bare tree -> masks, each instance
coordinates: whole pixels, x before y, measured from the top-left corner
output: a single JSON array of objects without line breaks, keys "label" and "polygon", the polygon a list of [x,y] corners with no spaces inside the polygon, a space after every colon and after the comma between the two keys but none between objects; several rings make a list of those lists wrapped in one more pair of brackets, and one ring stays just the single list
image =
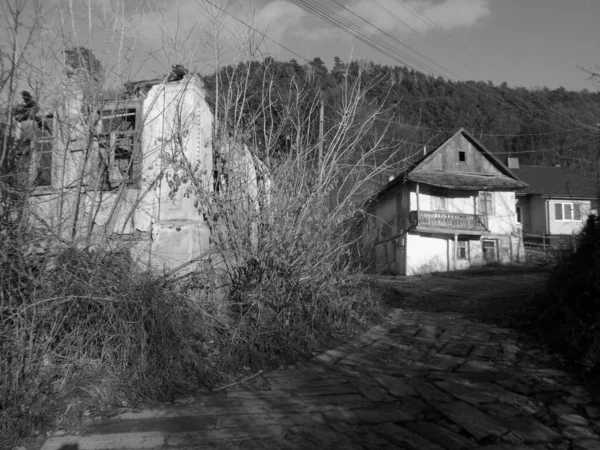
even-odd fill
[{"label": "bare tree", "polygon": [[[358,80],[344,84],[338,102],[329,106],[322,139],[316,134],[321,97],[308,80],[294,77],[284,90],[277,85],[274,59],[261,58],[260,38],[252,28],[229,29],[227,4],[213,14],[209,50],[217,72],[214,89],[201,82],[194,38],[164,30],[162,42],[169,43],[168,70],[159,77],[134,82],[133,41],[127,39],[124,2],[114,2],[115,10],[98,18],[92,2],[66,2],[56,15],[62,31],[55,40],[36,41],[37,33],[47,31],[42,22],[29,40],[34,55],[43,50],[46,65],[3,52],[3,74],[6,124],[2,126],[10,135],[16,113],[24,118],[14,142],[3,137],[3,155],[25,147],[31,150],[23,181],[13,185],[20,199],[7,207],[24,212],[19,223],[31,232],[12,233],[0,222],[0,261],[14,276],[0,279],[0,326],[12,333],[0,361],[0,391],[14,403],[0,410],[0,426],[18,418],[5,416],[14,405],[34,405],[35,393],[43,391],[47,398],[65,399],[69,384],[88,379],[105,389],[76,389],[72,392],[103,392],[103,402],[121,401],[116,386],[127,386],[134,395],[156,395],[202,381],[211,386],[274,362],[284,354],[302,354],[323,335],[345,332],[363,321],[370,308],[377,310],[375,297],[360,293],[363,267],[352,258],[353,238],[349,225],[389,172],[400,170],[406,162],[399,144],[387,145],[385,128],[375,127],[384,111],[368,101],[369,86]],[[141,275],[137,272],[157,267],[134,265],[123,254],[136,245],[154,245],[161,232],[180,234],[172,242],[196,239],[207,227],[206,248],[164,272]],[[186,205],[188,217],[168,216],[162,229],[155,212],[176,203]],[[16,101],[21,83],[30,77],[36,93]],[[92,36],[101,32],[104,45],[96,58],[91,50]],[[35,247],[48,240],[61,243],[55,253]],[[199,111],[209,95],[214,95],[212,111]],[[22,42],[21,28],[14,28],[12,42]],[[185,350],[185,356],[174,359],[172,345]],[[235,65],[222,54],[244,55]],[[121,81],[132,81],[122,90]],[[54,385],[47,381],[70,380]],[[25,124],[32,135],[27,141]]]}]

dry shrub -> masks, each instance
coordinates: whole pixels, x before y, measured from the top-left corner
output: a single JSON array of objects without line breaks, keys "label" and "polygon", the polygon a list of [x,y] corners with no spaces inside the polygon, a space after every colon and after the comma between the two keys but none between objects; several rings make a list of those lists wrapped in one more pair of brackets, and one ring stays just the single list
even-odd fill
[{"label": "dry shrub", "polygon": [[143,398],[170,399],[179,393],[214,383],[218,377],[206,363],[204,320],[195,305],[184,296],[135,272],[133,264],[126,252],[105,252],[67,248],[52,251],[47,249],[42,253],[26,252],[23,242],[38,243],[44,238],[33,232],[15,234],[5,230],[0,246],[2,273],[0,307],[0,434],[10,440],[35,428],[58,421],[76,418],[87,410],[101,410],[111,406],[127,404]]},{"label": "dry shrub", "polygon": [[[181,169],[193,183],[194,193],[212,231],[214,276],[207,277],[220,280],[224,292],[221,308],[210,316],[217,331],[217,347],[221,353],[218,365],[220,373],[238,374],[298,358],[342,335],[356,332],[381,312],[380,299],[364,281],[364,266],[352,256],[358,236],[351,233],[351,224],[365,212],[360,209],[389,173],[397,171],[407,163],[401,156],[401,146],[387,147],[383,139],[385,132],[373,133],[382,110],[375,107],[359,113],[366,102],[368,90],[376,86],[363,86],[358,82],[344,87],[344,100],[332,106],[330,121],[321,141],[315,138],[304,119],[318,116],[319,95],[298,87],[297,96],[279,97],[261,93],[270,100],[269,107],[278,111],[279,125],[266,136],[257,136],[253,121],[248,121],[249,98],[254,92],[246,85],[248,78],[243,66],[231,75],[229,90],[222,91],[223,126],[235,125],[215,132],[222,137],[214,141],[215,167],[217,192],[201,191],[203,173],[192,170],[192,164],[182,164]],[[290,141],[294,142],[283,152],[277,143]],[[271,86],[268,75],[263,86]]]},{"label": "dry shrub", "polygon": [[[84,413],[146,398],[169,399],[181,392],[222,384],[246,374],[304,356],[342,336],[359,331],[381,312],[378,293],[362,279],[363,268],[351,255],[357,237],[349,233],[351,221],[362,213],[361,206],[389,172],[396,172],[406,161],[397,158],[399,148],[385,148],[382,134],[372,132],[381,111],[376,108],[365,116],[357,113],[366,100],[366,90],[359,82],[346,88],[347,92],[322,141],[322,152],[315,137],[297,135],[296,144],[285,153],[266,148],[270,166],[261,163],[256,155],[241,151],[240,142],[247,142],[247,129],[227,131],[228,139],[214,139],[216,179],[212,191],[206,193],[202,167],[194,167],[183,155],[170,163],[188,179],[185,195],[193,195],[211,230],[212,254],[187,276],[176,273],[169,277],[138,273],[126,250],[112,251],[48,245],[36,253],[45,237],[31,230],[12,230],[8,225],[1,230],[0,256],[6,277],[1,280],[0,317],[0,420],[3,435],[14,437],[37,427]],[[306,127],[294,104],[284,104],[281,110],[289,115],[281,129],[290,128],[299,133]],[[247,109],[229,105],[228,113]],[[222,123],[243,123],[237,118]],[[319,105],[314,97],[308,104]]]},{"label": "dry shrub", "polygon": [[350,197],[355,191],[351,190],[338,196],[341,176],[330,168],[319,173],[312,168],[306,154],[287,156],[271,174],[270,198],[267,208],[257,208],[244,197],[244,203],[236,200],[236,192],[223,193],[210,204],[216,210],[209,216],[218,218],[212,226],[221,230],[214,235],[214,259],[223,272],[220,276],[226,287],[226,331],[221,340],[223,372],[238,373],[274,365],[308,355],[315,348],[325,346],[337,337],[356,332],[381,312],[379,296],[372,293],[363,276],[364,268],[351,257],[352,241],[349,224],[359,210]]},{"label": "dry shrub", "polygon": [[[378,293],[360,277],[360,271],[326,244],[326,227],[317,233],[281,233],[289,223],[282,220],[279,227],[264,228],[256,242],[237,247],[239,260],[248,257],[243,264],[234,264],[232,258],[218,269],[206,264],[177,281],[140,273],[126,251],[102,251],[67,247],[28,252],[23,250],[39,248],[46,237],[33,231],[4,235],[0,247],[3,273],[0,304],[0,431],[6,444],[34,430],[53,425],[65,427],[76,424],[83,414],[95,414],[145,399],[168,400],[183,393],[224,384],[254,372],[307,356],[338,338],[357,331],[380,313]],[[208,286],[217,279],[226,281],[225,295],[218,295]]]},{"label": "dry shrub", "polygon": [[223,351],[230,359],[222,361],[230,366],[222,368],[228,372],[235,372],[244,367],[248,370],[255,370],[306,356],[316,349],[326,346],[337,339],[360,330],[380,313],[379,296],[373,294],[371,286],[361,279],[358,272],[344,271],[325,273],[320,277],[314,277],[306,268],[326,270],[325,266],[292,265],[282,254],[278,259],[279,266],[274,268],[275,262],[263,254],[261,259],[252,259],[244,266],[238,269],[229,296],[229,316],[232,324]]}]

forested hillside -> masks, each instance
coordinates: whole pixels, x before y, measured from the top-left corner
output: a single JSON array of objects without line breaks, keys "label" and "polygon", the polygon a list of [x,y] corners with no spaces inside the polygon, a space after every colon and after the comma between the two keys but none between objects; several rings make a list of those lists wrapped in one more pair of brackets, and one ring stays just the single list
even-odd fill
[{"label": "forested hillside", "polygon": [[[330,70],[319,57],[305,65],[294,60],[282,62],[267,58],[264,62],[223,68],[220,74],[220,90],[230,88],[238,94],[245,89],[246,126],[250,126],[256,149],[264,148],[265,131],[271,130],[279,133],[280,152],[293,148],[296,132],[294,127],[280,123],[280,117],[288,116],[289,99],[300,99],[295,106],[302,104],[305,124],[313,141],[318,139],[318,99],[323,98],[325,103],[325,133],[332,121],[339,120],[338,111],[348,93],[344,88],[358,79],[368,91],[359,115],[367,115],[381,108],[378,124],[364,139],[363,145],[368,148],[370,140],[381,138],[384,132],[390,149],[400,149],[400,154],[406,156],[421,153],[424,146],[430,148],[440,143],[462,126],[479,138],[503,161],[510,155],[519,157],[522,164],[550,165],[563,164],[591,177],[595,173],[600,145],[600,94],[596,92],[541,88],[532,89],[508,87],[505,83],[499,86],[490,82],[472,81],[458,82],[430,76],[402,67],[394,67],[362,61],[354,61],[347,64],[336,58]],[[215,74],[204,78],[209,90],[215,92]]]}]

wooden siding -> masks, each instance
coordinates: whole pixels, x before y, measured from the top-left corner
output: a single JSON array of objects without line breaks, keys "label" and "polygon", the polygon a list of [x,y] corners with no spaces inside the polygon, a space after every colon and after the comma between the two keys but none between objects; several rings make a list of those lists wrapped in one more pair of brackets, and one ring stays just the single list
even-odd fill
[{"label": "wooden siding", "polygon": [[[432,154],[431,157],[421,163],[415,171],[422,172],[445,172],[479,174],[501,176],[507,176],[498,169],[470,142],[463,135],[456,135]],[[459,152],[465,152],[465,162],[459,162]]]},{"label": "wooden siding", "polygon": [[428,227],[449,229],[452,230],[462,230],[483,231],[487,231],[487,221],[485,215],[471,214],[451,213],[443,211],[410,211],[410,219],[411,225],[427,228]]}]

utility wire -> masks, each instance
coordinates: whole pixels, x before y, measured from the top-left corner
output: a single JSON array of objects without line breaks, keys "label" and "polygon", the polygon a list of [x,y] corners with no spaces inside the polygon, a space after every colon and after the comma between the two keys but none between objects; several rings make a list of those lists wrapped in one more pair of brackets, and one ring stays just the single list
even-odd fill
[{"label": "utility wire", "polygon": [[420,56],[435,65],[439,67],[444,71],[445,71],[449,74],[459,78],[459,76],[451,71],[442,66],[436,62],[432,60],[418,51],[409,46],[379,27],[368,21],[345,6],[341,4],[338,0],[331,0],[335,3],[342,8],[369,25],[388,37],[398,44],[406,48]]},{"label": "utility wire", "polygon": [[[370,33],[361,29],[340,15],[329,9],[320,5],[316,2],[311,0],[293,0],[295,3],[346,33],[358,38],[362,42],[388,56],[401,64],[407,65],[414,69],[415,65],[422,68],[424,67],[426,72],[432,73],[444,77],[440,72],[430,67],[425,63],[414,58],[396,49],[388,43],[385,43],[385,52],[379,44],[384,41]],[[471,89],[510,108],[518,105],[511,105],[470,85]],[[389,36],[391,36],[370,22],[354,13],[346,7],[333,0],[337,4],[346,10],[359,17],[367,24]],[[568,120],[579,125],[592,129],[593,128],[580,122],[567,117],[554,115],[561,120]],[[532,106],[543,114],[552,115],[547,111],[543,111],[533,105]],[[408,57],[412,65],[401,59],[402,56]],[[447,72],[453,73],[439,64],[435,63]],[[554,128],[558,125],[543,121]],[[417,53],[419,53],[408,45],[402,44]],[[527,115],[534,117],[527,111],[522,111]],[[459,81],[465,81],[465,80],[458,76]]]},{"label": "utility wire", "polygon": [[[294,55],[307,62],[310,62],[309,59],[292,50],[249,24],[239,19],[224,9],[209,0],[203,0],[226,14],[241,24],[258,33],[265,38],[279,46]],[[590,130],[590,126],[579,127],[570,129],[566,129],[554,132],[538,134],[480,134],[481,136],[496,137],[515,137],[538,136],[560,134],[580,130]],[[456,130],[450,130],[404,124],[400,124],[398,125],[419,129],[424,129],[424,130],[441,132],[442,131],[451,133]],[[364,38],[360,40],[371,47],[380,50],[379,48],[373,46],[371,42],[364,42],[369,38],[369,34],[360,29],[360,36]],[[319,12],[318,16],[345,32],[345,30],[338,25],[334,20],[330,20],[326,17],[322,17]],[[311,5],[305,0],[292,0],[304,4],[298,6],[307,6],[309,9]],[[428,144],[426,143],[422,143],[406,142],[407,144],[420,146]],[[407,62],[401,61],[391,55],[386,55],[403,64]],[[310,9],[310,12],[324,11],[318,9]],[[549,149],[539,149],[546,152]],[[510,105],[503,102],[502,103],[510,107]],[[345,20],[341,22],[351,23]],[[559,148],[566,148],[568,147],[562,146]],[[431,70],[426,70],[429,72],[434,72]],[[381,121],[386,119],[376,119]],[[412,68],[410,64],[406,64]],[[354,25],[353,29],[357,28]],[[386,54],[383,50],[382,53]],[[592,130],[596,131],[598,130],[594,129]]]},{"label": "utility wire", "polygon": [[209,0],[201,0],[207,3],[216,8],[230,17],[239,23],[245,26],[251,30],[259,34],[265,38],[279,46],[292,54],[302,59],[306,62],[309,62],[309,59],[308,59],[267,35],[251,25],[239,19],[228,11],[214,3]]},{"label": "utility wire", "polygon": [[[464,46],[454,39],[450,34],[445,32],[442,27],[432,20],[424,13],[419,12],[416,8],[411,5],[400,0],[396,0],[399,6],[415,15],[420,21],[426,25],[431,24],[439,30],[442,34],[446,35],[449,39],[469,52],[473,51],[469,48]],[[582,125],[582,128],[586,128],[597,131],[588,125],[575,118],[567,117],[550,111],[546,111],[546,114],[562,120],[562,119],[566,119],[575,124]],[[507,78],[506,74],[495,66],[493,66],[505,79]]]},{"label": "utility wire", "polygon": [[355,24],[318,3],[307,0],[292,0],[299,6],[317,16],[337,28],[354,37],[360,41],[384,54],[394,60],[415,70],[424,72],[438,76],[443,77],[444,74],[430,67],[416,58],[398,49],[389,43],[360,28]]}]

